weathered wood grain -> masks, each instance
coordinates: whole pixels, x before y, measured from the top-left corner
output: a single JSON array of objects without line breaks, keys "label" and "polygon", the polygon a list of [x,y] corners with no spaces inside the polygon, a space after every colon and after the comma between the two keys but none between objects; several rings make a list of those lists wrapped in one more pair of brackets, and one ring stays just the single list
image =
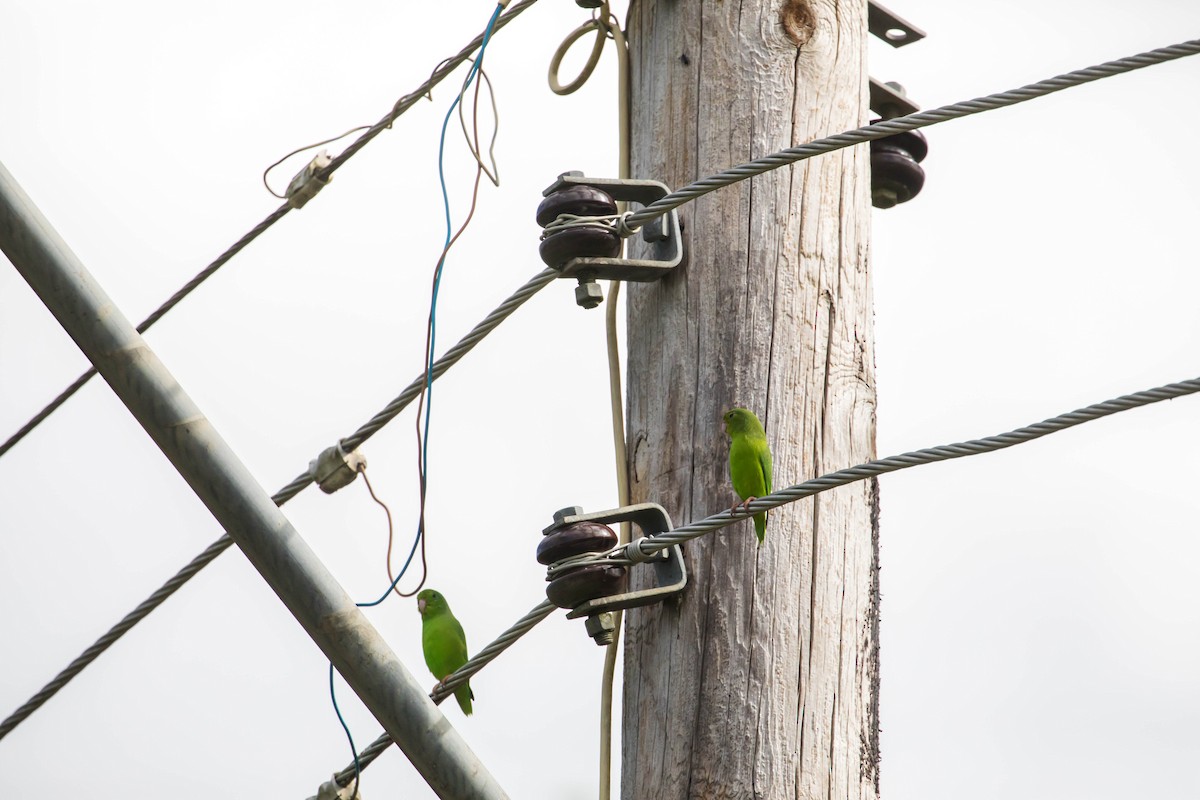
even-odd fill
[{"label": "weathered wood grain", "polygon": [[[763,419],[774,452],[776,488],[874,457],[875,397],[869,245],[869,163],[865,146],[814,159],[720,190],[680,209],[688,251],[686,265],[663,282],[629,285],[628,428],[632,501],[659,501],[680,524],[732,505],[722,411],[736,405],[750,407]],[[628,798],[868,798],[877,796],[877,486],[861,482],[772,512],[761,550],[749,520],[686,546],[691,585],[679,604],[631,611],[626,624],[622,797]],[[866,122],[865,3],[704,0],[635,0],[630,21],[633,177],[654,177],[676,187],[731,165]]]}]

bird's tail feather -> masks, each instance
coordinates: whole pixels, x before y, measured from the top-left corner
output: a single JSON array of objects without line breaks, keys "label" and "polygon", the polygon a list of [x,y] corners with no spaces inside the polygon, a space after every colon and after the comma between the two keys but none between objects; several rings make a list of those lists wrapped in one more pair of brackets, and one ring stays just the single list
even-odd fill
[{"label": "bird's tail feather", "polygon": [[464,684],[455,690],[455,697],[464,715],[471,715],[473,711],[472,702],[474,698],[473,691],[470,689],[469,684]]}]

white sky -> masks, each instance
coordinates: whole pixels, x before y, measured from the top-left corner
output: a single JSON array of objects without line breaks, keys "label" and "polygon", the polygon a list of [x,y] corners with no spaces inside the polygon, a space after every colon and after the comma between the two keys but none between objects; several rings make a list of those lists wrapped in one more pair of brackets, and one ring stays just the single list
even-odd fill
[{"label": "white sky", "polygon": [[[882,786],[886,800],[1200,795],[1200,583],[1198,399],[1187,398],[1126,414],[995,455],[917,469],[883,479]],[[1118,395],[1200,374],[1196,232],[1200,59],[1189,59],[929,130],[926,190],[911,204],[873,215],[880,456],[998,432]],[[486,25],[488,3],[218,2],[197,5],[0,1],[0,157],[130,319],[137,321],[279,204],[258,183],[261,170],[288,150],[375,120]],[[319,452],[381,409],[419,372],[430,275],[444,235],[435,161],[438,131],[458,79],[452,78],[340,171],[321,196],[262,236],[150,332],[148,341],[270,493],[287,483]],[[222,556],[0,744],[0,795],[305,798],[350,756],[326,692],[327,663],[236,549]],[[476,651],[541,600],[544,576],[532,553],[555,508],[614,506],[601,312],[576,309],[566,281],[546,288],[436,385],[430,472],[430,584],[446,593]],[[10,712],[221,532],[103,382],[96,380],[0,462],[0,635],[7,644],[0,679],[0,716]],[[500,190],[484,186],[476,222],[449,259],[440,301],[440,351],[540,269],[533,216],[542,188],[564,169],[615,175],[613,54],[579,95],[559,99],[545,87],[544,69],[560,39],[587,16],[566,0],[544,0],[495,38],[486,61],[500,100]],[[1200,35],[1200,5],[1189,2],[894,2],[894,9],[928,31],[929,39],[899,51],[871,42],[871,74],[901,82],[929,108]],[[446,714],[513,797],[594,797],[601,650],[560,613],[542,624],[475,679],[476,715],[465,722],[451,702]],[[6,437],[87,366],[83,357],[14,271],[0,268],[0,437]],[[355,598],[372,599],[383,589],[384,517],[360,483],[329,497],[310,487],[284,511]],[[417,515],[413,409],[364,446],[376,490],[392,504],[403,549]],[[369,615],[420,681],[433,685],[421,659],[415,602],[394,600]],[[365,796],[432,796],[395,748],[364,773]],[[464,214],[472,166],[458,136],[450,137],[448,171],[456,221]],[[360,748],[382,730],[342,683],[339,697]],[[276,174],[280,185],[301,165],[298,159]]]}]

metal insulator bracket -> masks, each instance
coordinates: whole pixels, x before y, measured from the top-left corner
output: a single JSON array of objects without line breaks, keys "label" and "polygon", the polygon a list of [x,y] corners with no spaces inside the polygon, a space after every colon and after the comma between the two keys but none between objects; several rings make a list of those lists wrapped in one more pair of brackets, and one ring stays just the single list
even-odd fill
[{"label": "metal insulator bracket", "polygon": [[925,38],[926,33],[900,17],[874,0],[868,0],[868,30],[872,34],[896,48],[904,46]]},{"label": "metal insulator bracket", "polygon": [[[567,618],[589,617],[606,612],[655,604],[683,591],[687,583],[687,573],[680,546],[675,545],[651,557],[638,559],[653,564],[656,583],[654,587],[586,601],[566,614]],[[644,536],[671,531],[673,526],[665,509],[654,503],[644,503],[587,514],[577,507],[569,509],[578,513],[555,515],[555,523],[543,530],[544,534],[583,522],[595,522],[608,525],[631,521],[639,527]]]},{"label": "metal insulator bracket", "polygon": [[365,457],[355,450],[347,454],[339,443],[321,452],[318,457],[309,463],[309,475],[324,493],[330,494],[352,483],[360,470],[365,468],[367,463]]},{"label": "metal insulator bracket", "polygon": [[893,82],[884,83],[869,77],[869,108],[883,119],[887,119],[916,113],[920,110],[920,106],[908,98],[900,84]]},{"label": "metal insulator bracket", "polygon": [[326,150],[321,150],[300,172],[295,175],[289,184],[285,193],[288,205],[295,210],[301,208],[329,183],[332,177],[321,179],[318,174],[332,163],[332,159]]},{"label": "metal insulator bracket", "polygon": [[[596,257],[573,258],[558,268],[561,278],[597,279],[651,282],[662,278],[682,262],[683,250],[681,230],[677,211],[673,210],[648,223],[641,230],[642,239],[650,246],[646,258]],[[644,207],[670,193],[669,188],[659,181],[584,177],[580,171],[570,171],[563,174],[542,193],[545,197],[569,187],[580,185],[593,187],[605,192],[618,202],[636,203]]]}]

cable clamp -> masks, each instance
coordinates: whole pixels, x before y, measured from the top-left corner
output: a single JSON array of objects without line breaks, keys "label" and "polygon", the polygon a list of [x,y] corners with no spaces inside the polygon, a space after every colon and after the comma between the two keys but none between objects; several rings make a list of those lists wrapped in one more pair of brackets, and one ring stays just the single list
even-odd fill
[{"label": "cable clamp", "polygon": [[320,173],[333,162],[326,150],[321,150],[301,171],[294,176],[287,188],[285,195],[288,205],[294,209],[300,209],[322,189],[328,184],[332,177],[321,178]]},{"label": "cable clamp", "polygon": [[340,441],[337,444],[322,451],[316,459],[309,461],[309,475],[324,493],[330,494],[352,483],[357,476],[358,472],[366,468],[366,459],[356,450],[346,454]]},{"label": "cable clamp", "polygon": [[642,544],[650,541],[652,537],[639,537],[625,546],[621,552],[621,556],[632,564],[668,560],[670,550],[656,550],[646,553],[642,548]]},{"label": "cable clamp", "polygon": [[336,772],[332,779],[321,784],[315,796],[311,796],[306,800],[363,800],[361,793],[358,789],[358,781],[353,781],[345,787],[338,785]]}]

